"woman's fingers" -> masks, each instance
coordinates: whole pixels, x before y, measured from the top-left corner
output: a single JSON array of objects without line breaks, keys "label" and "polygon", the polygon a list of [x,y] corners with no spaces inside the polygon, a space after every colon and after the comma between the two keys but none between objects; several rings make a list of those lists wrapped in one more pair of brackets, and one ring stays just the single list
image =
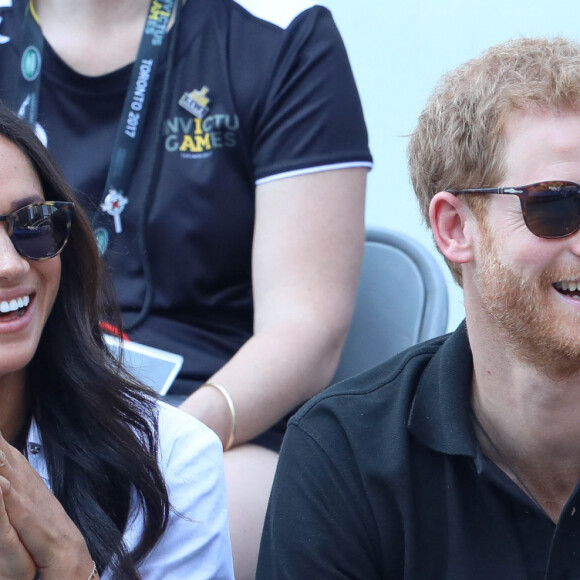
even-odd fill
[{"label": "woman's fingers", "polygon": [[0,477],[0,580],[27,579],[33,579],[36,573],[36,566],[30,555],[22,543],[8,516],[4,501],[4,491],[10,487],[9,483],[4,477]]},{"label": "woman's fingers", "polygon": [[10,453],[9,447],[5,441],[1,436],[0,439],[0,475],[6,477],[10,475],[12,467],[8,458],[7,451]]},{"label": "woman's fingers", "polygon": [[[39,475],[20,452],[0,437],[0,487],[2,491],[3,505],[10,526],[16,534],[25,550],[33,560],[36,568],[50,572],[50,577],[59,578],[58,570],[64,567],[73,571],[77,565],[82,570],[89,567],[92,560],[83,537],[62,506]],[[0,580],[5,580],[2,576],[0,567]]]}]

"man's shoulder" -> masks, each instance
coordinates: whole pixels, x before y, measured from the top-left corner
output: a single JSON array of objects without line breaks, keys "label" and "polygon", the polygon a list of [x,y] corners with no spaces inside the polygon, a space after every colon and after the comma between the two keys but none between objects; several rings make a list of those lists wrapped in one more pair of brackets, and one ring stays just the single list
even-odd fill
[{"label": "man's shoulder", "polygon": [[357,417],[366,416],[365,423],[372,420],[377,428],[379,423],[392,421],[395,415],[400,415],[400,419],[406,423],[408,412],[418,385],[431,361],[451,335],[444,335],[411,347],[388,359],[384,362],[360,374],[333,385],[303,405],[290,422],[308,431],[311,422],[318,423],[320,415],[331,415],[338,419],[341,424],[358,422]]}]

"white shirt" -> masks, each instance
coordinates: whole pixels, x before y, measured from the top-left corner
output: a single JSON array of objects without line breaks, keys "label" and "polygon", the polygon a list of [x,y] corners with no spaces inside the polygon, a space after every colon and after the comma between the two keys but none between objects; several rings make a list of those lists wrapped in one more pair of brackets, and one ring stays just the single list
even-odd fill
[{"label": "white shirt", "polygon": [[[159,401],[159,464],[167,485],[171,506],[168,527],[158,543],[137,569],[144,580],[234,580],[229,532],[225,483],[223,469],[223,452],[221,443],[216,434],[200,422],[184,412]],[[28,437],[28,452],[29,462],[50,488],[40,434],[33,420]],[[129,519],[124,536],[128,550],[132,550],[142,532],[142,512]],[[106,570],[100,578],[104,580],[112,578]]]}]

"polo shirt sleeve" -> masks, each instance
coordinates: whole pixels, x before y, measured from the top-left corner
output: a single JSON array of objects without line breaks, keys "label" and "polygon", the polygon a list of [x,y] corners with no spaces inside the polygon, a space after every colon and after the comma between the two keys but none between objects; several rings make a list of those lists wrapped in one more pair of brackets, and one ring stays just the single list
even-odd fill
[{"label": "polo shirt sleeve", "polygon": [[159,403],[160,457],[162,471],[165,476],[172,508],[167,529],[158,544],[138,568],[143,580],[234,580],[228,521],[222,446],[216,434],[200,422],[183,412],[164,403]]},{"label": "polo shirt sleeve", "polygon": [[343,166],[371,166],[372,160],[368,147],[368,139],[360,100],[344,45],[330,13],[327,9],[318,6],[300,14],[285,31],[271,62],[271,72],[261,114],[255,130],[255,149],[254,154],[256,183],[291,174]]},{"label": "polo shirt sleeve", "polygon": [[303,578],[370,580],[381,579],[379,551],[373,540],[376,535],[362,483],[356,472],[356,464],[352,452],[336,438],[331,438],[334,459],[322,446],[315,435],[311,435],[291,422],[283,443],[264,527],[256,580],[292,580]]}]

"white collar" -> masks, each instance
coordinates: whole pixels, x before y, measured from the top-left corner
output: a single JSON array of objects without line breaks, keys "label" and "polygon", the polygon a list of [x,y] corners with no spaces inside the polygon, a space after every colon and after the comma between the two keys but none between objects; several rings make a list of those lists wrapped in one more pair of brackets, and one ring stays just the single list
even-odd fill
[{"label": "white collar", "polygon": [[28,460],[31,465],[39,474],[48,486],[50,487],[46,463],[43,451],[42,440],[38,427],[34,418],[32,418],[27,439],[27,452]]}]

